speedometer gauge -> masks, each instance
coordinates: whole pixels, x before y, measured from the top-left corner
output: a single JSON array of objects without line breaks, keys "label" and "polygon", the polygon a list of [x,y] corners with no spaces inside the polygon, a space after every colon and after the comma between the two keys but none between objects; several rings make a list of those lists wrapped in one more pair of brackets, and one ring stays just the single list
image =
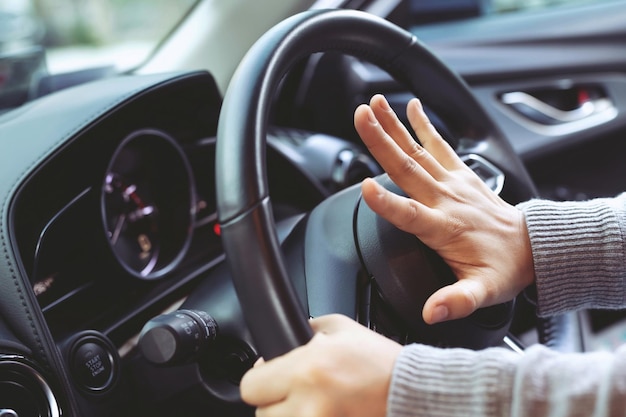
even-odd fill
[{"label": "speedometer gauge", "polygon": [[142,192],[136,185],[129,182],[116,173],[109,173],[106,177],[104,187],[104,197],[105,203],[108,208],[106,221],[107,227],[106,233],[112,247],[121,261],[134,271],[138,271],[140,275],[147,275],[153,271],[158,259],[159,251],[159,218],[158,210],[155,205],[142,196]]},{"label": "speedometer gauge", "polygon": [[159,278],[173,269],[183,257],[189,245],[191,237],[194,212],[194,186],[188,161],[180,146],[169,136],[163,132],[155,130],[142,130],[131,135],[124,140],[115,152],[106,173],[102,186],[101,199],[102,215],[106,237],[114,256],[123,269],[135,276],[145,279]]}]

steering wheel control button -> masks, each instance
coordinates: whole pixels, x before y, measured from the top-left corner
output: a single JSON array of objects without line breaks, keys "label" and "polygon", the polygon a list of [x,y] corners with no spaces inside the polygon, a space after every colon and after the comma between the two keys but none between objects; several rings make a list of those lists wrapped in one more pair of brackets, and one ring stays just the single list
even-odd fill
[{"label": "steering wheel control button", "polygon": [[97,338],[93,337],[88,337],[76,342],[71,352],[71,357],[70,362],[72,374],[78,386],[83,389],[94,392],[100,392],[109,388],[112,384],[114,379],[116,366],[115,359],[110,347]]},{"label": "steering wheel control button", "polygon": [[184,362],[193,358],[200,352],[205,350],[216,339],[218,331],[217,322],[205,312],[196,310],[179,310],[174,312],[158,316],[149,321],[144,327],[139,337],[139,346],[144,356],[149,362],[159,365],[171,365]]}]

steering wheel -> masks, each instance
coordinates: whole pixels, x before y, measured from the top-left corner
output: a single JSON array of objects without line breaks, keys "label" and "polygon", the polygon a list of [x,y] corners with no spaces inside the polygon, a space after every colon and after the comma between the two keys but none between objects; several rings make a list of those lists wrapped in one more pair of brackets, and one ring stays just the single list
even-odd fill
[{"label": "steering wheel", "polygon": [[[504,172],[506,180],[501,195],[512,204],[536,196],[535,188],[522,163],[506,139],[474,97],[465,83],[411,34],[387,21],[363,12],[342,10],[317,10],[298,14],[280,23],[259,39],[244,58],[232,79],[224,100],[218,127],[216,178],[218,210],[224,248],[245,319],[261,355],[269,360],[307,342],[313,336],[308,322],[309,312],[298,287],[304,285],[309,296],[322,286],[320,299],[333,303],[336,298],[354,303],[355,295],[340,295],[354,290],[355,277],[361,271],[372,278],[375,288],[397,314],[419,333],[430,332],[432,343],[462,345],[477,347],[493,343],[506,332],[513,308],[512,303],[497,306],[485,312],[439,326],[426,326],[421,323],[421,305],[433,291],[454,279],[442,260],[414,237],[389,227],[385,221],[372,214],[361,200],[358,187],[353,187],[327,199],[303,219],[297,239],[303,250],[293,259],[285,259],[275,229],[266,173],[265,146],[269,111],[273,96],[282,78],[295,63],[313,53],[335,51],[355,56],[382,67],[424,102],[442,119],[455,122],[455,129],[463,138],[455,150],[460,154],[478,154]],[[386,176],[376,179],[390,189],[396,188]]]}]

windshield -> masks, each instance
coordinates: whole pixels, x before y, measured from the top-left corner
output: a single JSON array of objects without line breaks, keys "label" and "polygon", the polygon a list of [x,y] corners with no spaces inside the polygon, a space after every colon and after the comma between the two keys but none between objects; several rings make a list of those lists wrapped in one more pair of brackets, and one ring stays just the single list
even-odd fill
[{"label": "windshield", "polygon": [[46,85],[41,80],[56,74],[84,71],[119,73],[135,68],[147,59],[157,46],[191,10],[198,0],[0,0],[0,110],[14,107],[43,92],[32,92],[33,85]]},{"label": "windshield", "polygon": [[135,67],[145,60],[154,49],[188,12],[198,0],[1,0],[0,5],[0,52],[13,52],[33,46],[40,46],[45,48],[48,71],[52,73],[66,72],[90,66],[108,65],[113,66],[119,71],[124,71]]},{"label": "windshield", "polygon": [[[31,99],[65,87],[105,76],[135,69],[145,62],[157,48],[201,0],[0,0],[0,111],[16,107]],[[424,24],[487,15],[492,15],[581,3],[599,0],[406,0],[411,25]],[[236,58],[239,44],[247,47],[244,41],[237,43],[238,39],[254,38],[266,22],[272,22],[273,17],[249,16],[248,10],[255,10],[251,0],[213,1],[220,7],[222,23],[207,16],[206,25],[216,25],[215,33],[222,35],[224,30],[230,29],[228,19],[236,15],[231,10],[242,10],[241,19],[251,19],[249,30],[238,33],[234,40],[234,49],[226,51]],[[317,0],[317,7],[335,7],[342,2],[335,0]],[[221,71],[213,67],[215,77],[221,80],[222,73],[228,74],[233,65],[226,63]],[[280,0],[260,2],[262,8],[276,7]],[[207,63],[196,65],[200,61],[193,61],[193,68],[208,68]],[[168,67],[171,56],[167,56],[167,65],[157,64],[156,68]],[[229,76],[225,74],[223,84],[227,83]],[[76,74],[70,79],[64,74]]]},{"label": "windshield", "polygon": [[413,25],[419,25],[489,16],[496,19],[501,15],[529,12],[527,13],[547,11],[551,9],[581,6],[587,4],[607,2],[612,0],[408,0]]}]

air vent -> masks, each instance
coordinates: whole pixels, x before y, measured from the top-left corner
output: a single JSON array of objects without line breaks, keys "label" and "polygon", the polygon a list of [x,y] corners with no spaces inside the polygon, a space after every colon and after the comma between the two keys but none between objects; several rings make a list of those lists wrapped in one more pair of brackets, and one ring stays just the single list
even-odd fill
[{"label": "air vent", "polygon": [[39,372],[23,357],[16,355],[0,355],[0,416],[39,417],[60,417],[60,410],[58,404],[48,384]]}]

